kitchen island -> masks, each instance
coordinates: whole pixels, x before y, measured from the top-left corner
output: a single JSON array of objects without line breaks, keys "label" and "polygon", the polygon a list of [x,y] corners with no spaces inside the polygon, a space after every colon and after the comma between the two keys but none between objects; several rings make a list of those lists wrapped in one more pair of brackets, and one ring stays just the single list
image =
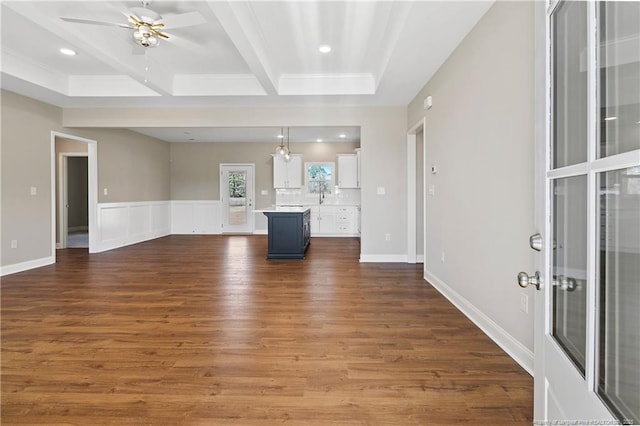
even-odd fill
[{"label": "kitchen island", "polygon": [[256,213],[263,213],[268,219],[268,246],[267,259],[304,259],[305,252],[310,242],[310,208],[306,207],[272,207],[274,208],[255,210]]}]

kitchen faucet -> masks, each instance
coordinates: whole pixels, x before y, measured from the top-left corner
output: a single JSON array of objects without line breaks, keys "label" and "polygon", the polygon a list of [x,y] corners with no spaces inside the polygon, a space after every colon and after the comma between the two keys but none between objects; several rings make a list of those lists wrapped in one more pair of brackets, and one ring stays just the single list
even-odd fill
[{"label": "kitchen faucet", "polygon": [[324,192],[324,182],[319,182],[319,205],[322,205],[325,197]]}]

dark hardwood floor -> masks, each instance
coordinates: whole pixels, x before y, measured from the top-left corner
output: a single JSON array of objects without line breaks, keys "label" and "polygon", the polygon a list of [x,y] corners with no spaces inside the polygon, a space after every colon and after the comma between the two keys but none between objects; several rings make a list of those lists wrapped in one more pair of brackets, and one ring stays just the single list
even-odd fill
[{"label": "dark hardwood floor", "polygon": [[266,236],[172,236],[104,253],[88,255],[84,248],[59,251],[56,265],[3,277],[1,287],[2,295],[1,425],[22,424],[248,425],[257,424],[333,425],[532,424],[532,378],[422,278],[421,265],[395,264],[359,264],[359,240],[314,238],[303,261],[266,261]]}]

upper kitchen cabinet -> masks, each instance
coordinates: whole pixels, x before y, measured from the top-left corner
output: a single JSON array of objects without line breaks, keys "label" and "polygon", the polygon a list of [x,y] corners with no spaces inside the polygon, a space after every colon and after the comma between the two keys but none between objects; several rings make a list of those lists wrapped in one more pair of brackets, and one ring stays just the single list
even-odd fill
[{"label": "upper kitchen cabinet", "polygon": [[359,169],[359,152],[354,154],[337,154],[338,166],[338,187],[343,188],[360,188]]},{"label": "upper kitchen cabinet", "polygon": [[273,187],[277,189],[286,188],[301,188],[303,180],[302,177],[302,155],[298,154],[291,154],[288,160],[283,157],[273,155]]}]

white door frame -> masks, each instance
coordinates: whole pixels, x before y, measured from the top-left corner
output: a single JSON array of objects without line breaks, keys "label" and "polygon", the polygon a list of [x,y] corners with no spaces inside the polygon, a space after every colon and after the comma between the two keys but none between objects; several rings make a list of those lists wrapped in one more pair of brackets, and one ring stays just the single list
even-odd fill
[{"label": "white door frame", "polygon": [[66,208],[68,203],[68,157],[83,157],[88,158],[88,152],[62,152],[58,154],[58,181],[59,185],[58,204],[57,215],[58,213],[58,229],[60,233],[60,244],[56,247],[62,249],[67,248],[68,242],[68,208]]},{"label": "white door frame", "polygon": [[221,209],[220,216],[220,224],[222,233],[234,233],[233,231],[227,232],[223,226],[226,213],[224,212],[225,204],[222,194],[225,192],[224,185],[225,183],[222,178],[223,174],[223,167],[249,167],[251,170],[251,189],[249,194],[247,194],[250,198],[250,210],[247,215],[248,221],[248,226],[250,229],[245,233],[249,234],[253,234],[255,230],[255,224],[253,211],[255,206],[255,163],[219,163],[219,191]]},{"label": "white door frame", "polygon": [[[422,130],[423,140],[423,156],[422,160],[423,176],[423,216],[421,219],[426,224],[426,199],[424,195],[424,191],[426,180],[426,151],[425,146],[426,134],[425,130],[426,126],[426,118],[423,117],[407,131],[407,137],[407,229],[407,263],[413,264],[417,263],[417,210],[416,212],[417,204],[416,186],[417,172],[416,162],[417,148],[417,135]],[[426,227],[423,227],[423,242],[424,258],[426,261]]]},{"label": "white door frame", "polygon": [[55,150],[56,138],[60,138],[72,140],[87,144],[88,170],[88,206],[89,248],[89,253],[93,253],[97,252],[97,234],[99,231],[97,221],[98,197],[97,198],[98,188],[97,151],[97,141],[77,136],[56,131],[51,131],[50,140],[50,159],[51,171],[50,175],[51,187],[51,227],[52,255],[55,259],[56,249],[56,223],[58,214],[56,208],[56,154]]}]

